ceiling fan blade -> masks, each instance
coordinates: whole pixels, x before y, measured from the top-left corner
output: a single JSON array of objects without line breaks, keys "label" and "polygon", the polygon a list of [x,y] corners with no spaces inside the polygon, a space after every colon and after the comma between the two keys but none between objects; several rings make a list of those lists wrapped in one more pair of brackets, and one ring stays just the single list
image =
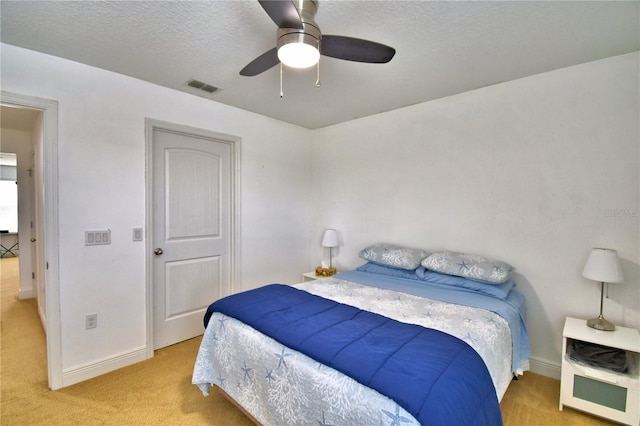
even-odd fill
[{"label": "ceiling fan blade", "polygon": [[265,11],[279,28],[288,28],[303,29],[301,18],[299,13],[295,6],[291,0],[280,0],[276,1],[272,0],[258,0]]},{"label": "ceiling fan blade", "polygon": [[382,44],[366,40],[349,37],[333,35],[322,35],[320,46],[322,55],[345,60],[369,63],[386,63],[390,61],[395,54],[395,49]]},{"label": "ceiling fan blade", "polygon": [[264,53],[255,59],[247,65],[240,71],[240,75],[245,76],[254,76],[259,74],[271,68],[279,63],[280,61],[277,55],[277,48],[274,48]]}]

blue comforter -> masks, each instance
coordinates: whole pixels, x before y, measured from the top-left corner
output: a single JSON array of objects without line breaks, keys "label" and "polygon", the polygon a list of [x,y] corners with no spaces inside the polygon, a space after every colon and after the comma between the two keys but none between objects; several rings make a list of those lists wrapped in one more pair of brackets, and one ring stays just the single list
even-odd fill
[{"label": "blue comforter", "polygon": [[342,304],[284,285],[273,284],[224,298],[210,305],[204,319],[206,326],[212,313],[219,312],[239,320],[285,345],[343,373],[396,401],[424,425],[502,425],[502,420],[496,393],[488,371],[481,357],[465,342],[442,332],[396,321],[383,316]]}]

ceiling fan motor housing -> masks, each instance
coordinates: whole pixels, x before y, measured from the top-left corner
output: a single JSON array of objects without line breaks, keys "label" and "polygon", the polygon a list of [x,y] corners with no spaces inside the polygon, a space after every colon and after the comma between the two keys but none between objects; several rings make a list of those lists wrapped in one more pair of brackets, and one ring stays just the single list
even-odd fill
[{"label": "ceiling fan motor housing", "polygon": [[296,7],[300,15],[303,29],[291,28],[278,28],[277,33],[277,49],[289,43],[302,43],[310,45],[319,50],[320,48],[319,43],[321,39],[321,32],[318,24],[313,20],[318,8],[318,4],[316,0],[303,0],[300,8],[296,2]]}]

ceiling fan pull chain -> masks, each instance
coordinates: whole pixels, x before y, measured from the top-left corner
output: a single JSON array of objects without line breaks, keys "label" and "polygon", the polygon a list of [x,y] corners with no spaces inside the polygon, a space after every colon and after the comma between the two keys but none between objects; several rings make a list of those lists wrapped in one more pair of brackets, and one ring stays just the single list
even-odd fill
[{"label": "ceiling fan pull chain", "polygon": [[[321,85],[320,80],[320,59],[318,59],[317,66],[317,79],[315,85],[319,89]],[[318,45],[317,47],[319,52],[320,50],[320,40],[318,40]]]},{"label": "ceiling fan pull chain", "polygon": [[280,64],[280,97],[283,98],[283,65],[281,61]]}]

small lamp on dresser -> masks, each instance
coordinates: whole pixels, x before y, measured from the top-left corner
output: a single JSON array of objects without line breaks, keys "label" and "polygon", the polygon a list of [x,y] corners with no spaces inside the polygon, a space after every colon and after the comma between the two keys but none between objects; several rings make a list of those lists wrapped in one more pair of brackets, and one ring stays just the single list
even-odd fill
[{"label": "small lamp on dresser", "polygon": [[593,248],[587,260],[582,274],[585,278],[596,281],[600,281],[601,287],[600,313],[598,317],[588,320],[587,325],[595,329],[607,331],[611,331],[615,330],[615,325],[603,317],[603,309],[604,283],[619,283],[623,282],[623,277],[621,265],[616,250],[604,248]]}]

